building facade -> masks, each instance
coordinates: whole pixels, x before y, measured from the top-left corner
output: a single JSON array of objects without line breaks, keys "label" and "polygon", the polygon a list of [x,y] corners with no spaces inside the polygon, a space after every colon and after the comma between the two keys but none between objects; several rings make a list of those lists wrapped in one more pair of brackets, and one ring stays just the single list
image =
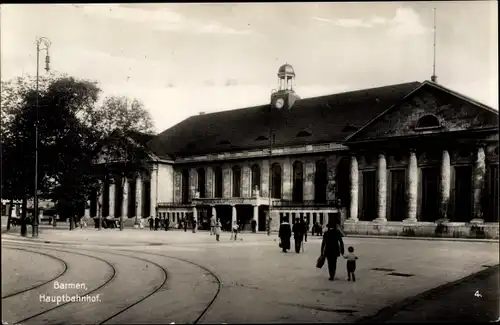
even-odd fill
[{"label": "building facade", "polygon": [[[85,214],[96,217],[99,205],[103,216],[149,217],[156,214],[168,218],[174,226],[183,218],[196,219],[198,227],[206,227],[210,217],[215,215],[226,225],[236,222],[248,230],[252,219],[256,221],[258,231],[277,230],[281,220],[293,221],[303,217],[309,225],[336,222],[348,233],[403,235],[473,236],[498,238],[498,111],[432,82],[414,82],[312,98],[302,99],[294,92],[295,74],[293,68],[287,64],[278,70],[279,89],[272,93],[270,104],[191,117],[156,136],[146,144],[151,156],[150,170],[122,183],[126,185],[118,189],[115,184],[104,184],[100,196],[92,199]],[[266,216],[269,211],[271,217],[269,225]]]}]

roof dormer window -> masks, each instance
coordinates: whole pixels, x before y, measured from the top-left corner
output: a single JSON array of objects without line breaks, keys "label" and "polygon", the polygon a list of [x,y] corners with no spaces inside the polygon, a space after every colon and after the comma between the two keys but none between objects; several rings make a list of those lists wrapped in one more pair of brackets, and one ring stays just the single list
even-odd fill
[{"label": "roof dormer window", "polygon": [[429,129],[440,128],[441,124],[438,118],[434,115],[429,114],[424,116],[419,119],[417,123],[415,128],[418,129]]},{"label": "roof dormer window", "polygon": [[308,137],[312,135],[309,131],[305,130],[301,130],[303,131],[298,132],[296,136],[297,137]]}]

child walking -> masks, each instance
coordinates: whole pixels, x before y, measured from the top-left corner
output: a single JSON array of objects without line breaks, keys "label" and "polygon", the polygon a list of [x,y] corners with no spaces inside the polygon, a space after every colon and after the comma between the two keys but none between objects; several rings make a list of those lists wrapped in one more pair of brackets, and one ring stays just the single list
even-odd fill
[{"label": "child walking", "polygon": [[358,258],[354,253],[354,249],[351,245],[348,248],[348,253],[344,255],[344,258],[347,259],[347,265],[348,281],[351,281],[351,275],[352,277],[352,281],[355,281],[355,274],[354,274],[356,267],[356,261]]},{"label": "child walking", "polygon": [[233,239],[233,235],[234,237],[235,242],[237,240],[238,228],[239,228],[237,222],[235,221],[232,227],[231,241]]}]

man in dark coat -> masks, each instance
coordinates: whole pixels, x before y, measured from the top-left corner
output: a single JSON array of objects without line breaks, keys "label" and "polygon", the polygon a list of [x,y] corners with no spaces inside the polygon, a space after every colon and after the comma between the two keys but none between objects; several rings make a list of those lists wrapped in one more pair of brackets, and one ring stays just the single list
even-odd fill
[{"label": "man in dark coat", "polygon": [[340,255],[344,255],[344,246],[342,238],[342,234],[338,231],[336,225],[333,223],[328,223],[328,230],[324,234],[321,246],[321,254],[326,257],[328,264],[329,276],[330,274],[329,280],[332,281],[334,280],[336,269],[337,263],[337,259]]},{"label": "man in dark coat", "polygon": [[309,229],[308,225],[304,219],[301,219],[301,223],[303,228],[304,240],[306,243],[307,241],[307,234]]},{"label": "man in dark coat", "polygon": [[256,233],[256,231],[257,223],[255,219],[252,219],[251,224],[252,228],[252,232],[255,233]]},{"label": "man in dark coat", "polygon": [[297,221],[293,224],[292,231],[294,235],[295,249],[296,253],[300,253],[300,251],[302,243],[304,236],[304,228],[302,223],[298,220],[295,220]]},{"label": "man in dark coat", "polygon": [[154,220],[155,228],[154,230],[157,231],[160,226],[160,219],[157,215]]},{"label": "man in dark coat", "polygon": [[154,228],[154,221],[152,216],[150,216],[149,221],[150,230],[153,230]]},{"label": "man in dark coat", "polygon": [[184,231],[187,232],[188,222],[187,218],[185,217],[184,216],[183,221]]},{"label": "man in dark coat", "polygon": [[290,244],[290,240],[292,233],[291,227],[289,223],[285,221],[283,221],[279,229],[279,236],[281,243],[281,247],[283,252],[287,253],[287,250],[289,250],[291,245]]}]

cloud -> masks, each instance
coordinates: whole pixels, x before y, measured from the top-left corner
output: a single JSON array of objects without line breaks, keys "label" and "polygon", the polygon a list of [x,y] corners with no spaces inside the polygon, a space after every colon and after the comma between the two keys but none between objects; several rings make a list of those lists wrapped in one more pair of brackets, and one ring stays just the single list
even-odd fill
[{"label": "cloud", "polygon": [[418,13],[411,8],[399,7],[396,11],[395,16],[391,19],[378,16],[374,16],[368,19],[349,19],[345,18],[337,19],[331,19],[320,17],[312,17],[312,19],[325,23],[332,24],[344,28],[368,28],[380,26],[384,26],[388,28],[387,32],[389,36],[400,37],[404,36],[421,35],[429,31],[423,24]]},{"label": "cloud", "polygon": [[253,33],[251,29],[244,29],[240,30],[226,26],[214,21],[209,22],[205,22],[192,19],[186,17],[181,14],[171,10],[163,8],[159,8],[154,10],[147,10],[139,8],[133,8],[114,5],[101,5],[96,4],[92,5],[86,5],[82,7],[85,14],[101,17],[107,19],[111,19],[125,21],[130,23],[147,25],[149,27],[158,30],[165,31],[182,32],[198,34],[215,34],[238,35],[245,35]]}]

